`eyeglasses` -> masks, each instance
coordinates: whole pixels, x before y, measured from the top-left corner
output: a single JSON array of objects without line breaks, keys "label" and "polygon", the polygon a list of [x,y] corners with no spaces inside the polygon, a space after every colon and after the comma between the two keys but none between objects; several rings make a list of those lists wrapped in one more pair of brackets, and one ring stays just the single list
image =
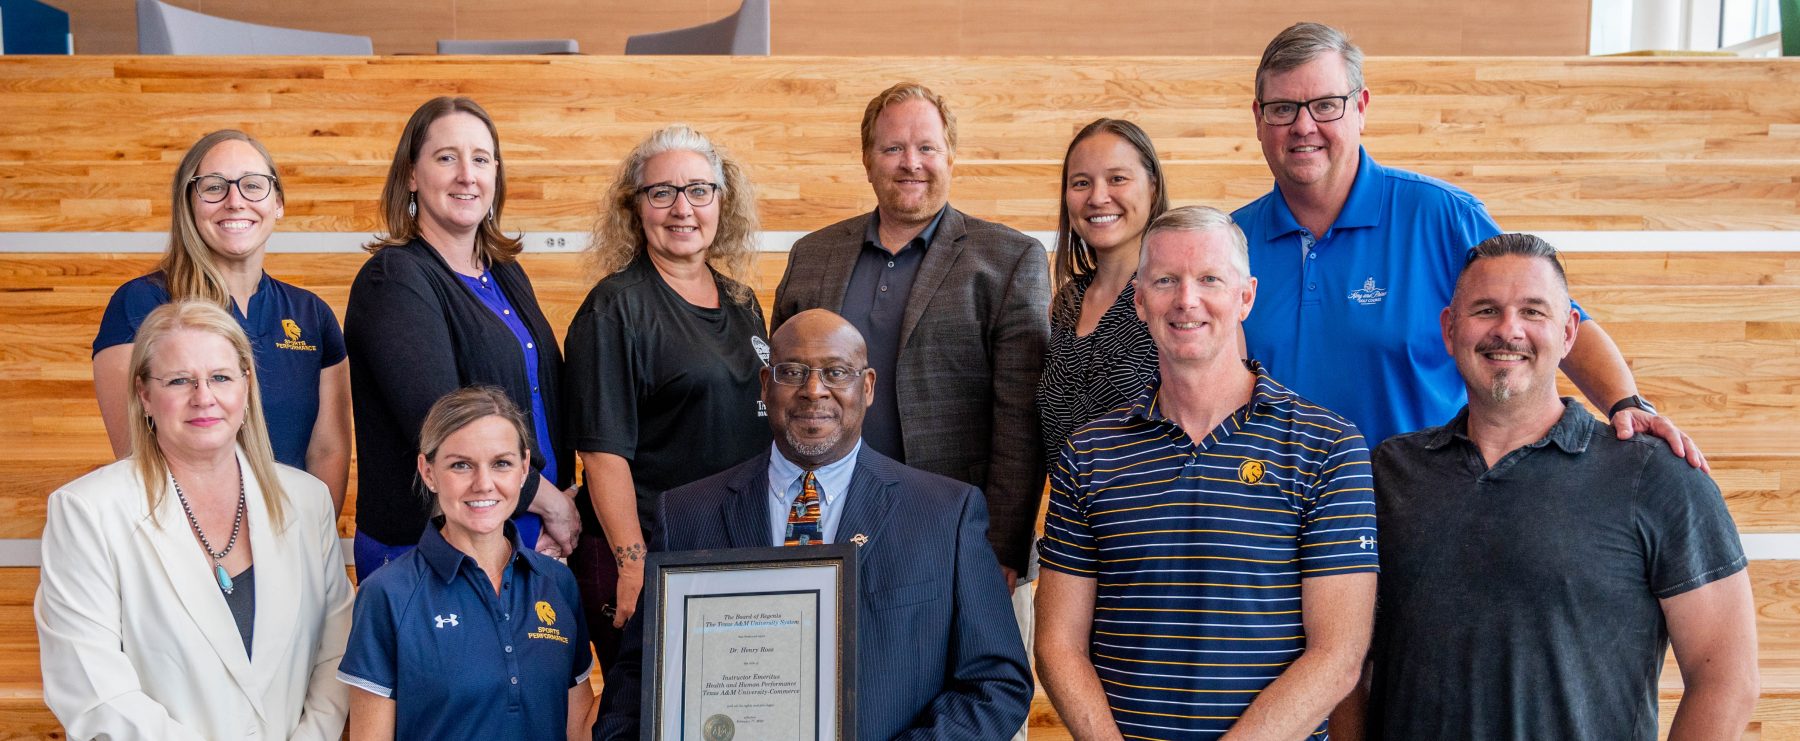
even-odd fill
[{"label": "eyeglasses", "polygon": [[791,386],[804,386],[813,371],[818,371],[821,381],[826,387],[840,389],[849,387],[859,379],[869,368],[853,368],[845,366],[830,366],[822,368],[810,367],[804,363],[776,363],[771,368],[771,377],[776,383]]},{"label": "eyeglasses", "polygon": [[647,196],[650,205],[656,208],[667,208],[673,205],[678,194],[685,194],[690,206],[701,207],[711,204],[720,188],[719,184],[706,182],[698,182],[682,186],[663,184],[652,185],[639,188],[637,193]]},{"label": "eyeglasses", "polygon": [[1359,89],[1345,95],[1321,97],[1305,101],[1260,101],[1260,116],[1263,123],[1274,126],[1291,125],[1296,121],[1302,108],[1306,109],[1316,123],[1324,123],[1339,120],[1346,114],[1349,99],[1355,96]]},{"label": "eyeglasses", "polygon": [[224,373],[214,373],[202,378],[181,375],[166,377],[145,376],[150,379],[159,382],[161,388],[171,391],[178,391],[191,393],[205,385],[215,394],[221,394],[233,390],[238,382],[245,378],[246,374],[231,375]]},{"label": "eyeglasses", "polygon": [[269,174],[251,173],[236,179],[228,179],[218,175],[202,175],[191,178],[189,183],[202,201],[208,203],[219,203],[227,198],[231,187],[235,185],[241,197],[246,201],[257,202],[265,200],[274,188],[277,179]]}]

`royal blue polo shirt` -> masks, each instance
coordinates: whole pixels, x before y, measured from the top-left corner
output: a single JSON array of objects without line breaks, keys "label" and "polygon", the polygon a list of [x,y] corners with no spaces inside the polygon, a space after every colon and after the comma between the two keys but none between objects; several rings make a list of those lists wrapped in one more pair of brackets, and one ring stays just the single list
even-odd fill
[{"label": "royal blue polo shirt", "polygon": [[1313,235],[1296,221],[1279,188],[1232,213],[1248,238],[1251,272],[1259,280],[1254,308],[1243,326],[1250,356],[1297,393],[1349,418],[1365,435],[1371,449],[1390,436],[1446,423],[1467,402],[1464,382],[1444,346],[1439,321],[1470,247],[1501,232],[1481,201],[1468,192],[1435,178],[1379,165],[1363,149],[1349,197],[1333,225],[1322,235]]},{"label": "royal blue polo shirt", "polygon": [[440,532],[441,515],[428,524],[416,548],[372,574],[358,589],[350,638],[337,675],[342,682],[396,702],[396,739],[565,739],[569,690],[588,677],[593,659],[575,577],[567,566],[519,545],[516,531],[509,522],[505,532],[515,551],[504,571],[498,595],[477,563],[445,541]]},{"label": "royal blue polo shirt", "polygon": [[[305,470],[307,451],[319,409],[320,372],[341,362],[347,357],[342,330],[331,308],[315,294],[274,279],[264,272],[244,314],[234,303],[229,310],[248,335],[255,360],[266,423],[275,458],[281,463]],[[111,297],[93,343],[93,352],[134,341],[139,326],[151,311],[171,301],[164,275],[159,271],[125,282]]]}]

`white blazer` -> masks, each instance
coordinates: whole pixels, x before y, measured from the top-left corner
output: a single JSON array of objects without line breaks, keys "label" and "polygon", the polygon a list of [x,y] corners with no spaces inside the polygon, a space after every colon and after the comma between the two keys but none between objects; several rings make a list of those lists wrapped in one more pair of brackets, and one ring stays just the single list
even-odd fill
[{"label": "white blazer", "polygon": [[334,678],[345,647],[353,602],[327,488],[316,479],[292,467],[276,467],[287,496],[287,525],[282,532],[273,531],[259,486],[239,450],[245,484],[246,520],[254,560],[256,592],[252,657],[247,658],[231,612],[173,491],[164,496],[152,520],[144,487],[130,458],[109,464],[52,493],[43,538],[41,580],[34,607],[39,637],[45,701],[72,739],[340,739],[347,718],[347,688]]}]

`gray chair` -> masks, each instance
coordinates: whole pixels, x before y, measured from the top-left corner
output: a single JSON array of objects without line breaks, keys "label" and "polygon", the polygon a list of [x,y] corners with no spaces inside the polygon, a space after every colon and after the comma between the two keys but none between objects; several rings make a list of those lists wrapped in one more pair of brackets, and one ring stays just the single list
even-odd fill
[{"label": "gray chair", "polygon": [[172,6],[158,0],[137,0],[139,54],[219,55],[373,55],[371,37],[288,29],[242,22],[211,16]]},{"label": "gray chair", "polygon": [[717,21],[693,27],[663,32],[629,36],[624,52],[629,55],[770,55],[770,0],[743,0],[741,7],[731,15]]},{"label": "gray chair", "polygon": [[497,40],[471,40],[449,39],[437,41],[437,53],[442,55],[515,55],[554,54],[579,54],[579,46],[577,40],[569,39]]}]

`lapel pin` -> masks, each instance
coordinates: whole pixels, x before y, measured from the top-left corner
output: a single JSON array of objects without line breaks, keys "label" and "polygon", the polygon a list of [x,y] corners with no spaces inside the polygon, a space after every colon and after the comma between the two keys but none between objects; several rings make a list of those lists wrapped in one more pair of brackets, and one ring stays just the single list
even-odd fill
[{"label": "lapel pin", "polygon": [[865,534],[859,533],[850,538],[850,541],[860,548],[867,543],[869,539]]}]

